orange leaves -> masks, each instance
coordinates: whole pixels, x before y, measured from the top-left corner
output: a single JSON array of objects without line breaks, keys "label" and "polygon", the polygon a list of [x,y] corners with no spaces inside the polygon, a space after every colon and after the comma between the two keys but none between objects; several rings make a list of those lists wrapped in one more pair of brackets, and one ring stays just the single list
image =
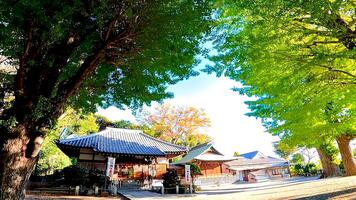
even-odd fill
[{"label": "orange leaves", "polygon": [[188,106],[175,106],[166,103],[155,107],[152,111],[144,111],[140,119],[141,123],[148,125],[155,133],[155,136],[166,141],[176,144],[191,146],[201,143],[206,142],[209,138],[205,133],[210,126],[210,119],[206,115],[206,114],[203,110]]}]

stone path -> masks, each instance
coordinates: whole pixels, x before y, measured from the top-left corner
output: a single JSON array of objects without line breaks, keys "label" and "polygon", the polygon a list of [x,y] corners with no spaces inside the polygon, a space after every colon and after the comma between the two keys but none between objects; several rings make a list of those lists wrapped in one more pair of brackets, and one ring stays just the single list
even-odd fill
[{"label": "stone path", "polygon": [[123,195],[133,200],[149,200],[164,199],[168,200],[172,199],[197,200],[217,200],[234,199],[239,200],[243,199],[254,200],[263,200],[276,199],[274,200],[296,199],[300,200],[305,199],[311,200],[316,199],[349,199],[356,200],[356,176],[352,177],[341,177],[325,179],[318,179],[314,177],[304,178],[306,177],[279,180],[264,182],[261,183],[229,184],[218,186],[206,186],[202,188],[202,191],[192,195],[189,194],[185,195],[163,195],[147,191],[123,191]]},{"label": "stone path", "polygon": [[172,194],[167,194],[163,195],[159,193],[148,191],[129,190],[123,190],[119,191],[121,194],[129,199],[134,200],[145,200],[162,199],[166,199],[185,198],[193,198],[197,196],[197,194],[178,194],[180,195]]},{"label": "stone path", "polygon": [[[294,178],[277,181],[271,181],[260,183],[238,184],[229,184],[218,186],[204,186],[202,191],[195,194],[177,195],[170,195],[172,194],[162,195],[157,193],[146,191],[135,191],[133,190],[121,191],[121,193],[131,200],[158,200],[162,199],[169,200],[177,199],[188,200],[255,200],[315,200],[322,200],[326,199],[337,200],[356,200],[356,176],[351,177],[341,177],[325,179],[307,178]],[[59,199],[61,200],[74,199],[100,200],[104,198],[90,197],[62,197],[36,196],[26,196],[27,200]],[[119,198],[111,198],[114,199],[121,199]]]}]

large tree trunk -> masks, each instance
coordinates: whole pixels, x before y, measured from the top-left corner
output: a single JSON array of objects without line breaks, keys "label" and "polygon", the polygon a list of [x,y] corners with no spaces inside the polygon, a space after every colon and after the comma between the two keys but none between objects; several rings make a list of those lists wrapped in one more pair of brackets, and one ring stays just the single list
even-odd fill
[{"label": "large tree trunk", "polygon": [[341,137],[336,138],[342,159],[345,171],[347,176],[351,176],[356,175],[356,163],[354,158],[353,157],[351,149],[349,144],[352,138],[346,135],[339,136]]},{"label": "large tree trunk", "polygon": [[25,186],[28,181],[33,169],[37,159],[36,158],[37,156],[43,141],[41,137],[30,138],[26,136],[28,134],[23,134],[24,130],[22,128],[22,133],[19,133],[18,129],[14,132],[1,129],[0,136],[0,200],[17,200],[25,198]]},{"label": "large tree trunk", "polygon": [[326,151],[321,147],[317,148],[316,148],[320,159],[321,161],[322,166],[323,170],[322,178],[331,177],[335,176],[340,175],[340,172],[338,168],[334,162],[333,164],[333,160],[332,155],[328,155]]}]

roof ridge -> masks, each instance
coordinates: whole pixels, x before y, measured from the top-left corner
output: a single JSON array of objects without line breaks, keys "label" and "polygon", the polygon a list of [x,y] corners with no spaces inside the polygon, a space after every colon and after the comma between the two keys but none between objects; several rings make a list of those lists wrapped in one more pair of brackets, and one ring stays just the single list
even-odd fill
[{"label": "roof ridge", "polygon": [[154,137],[144,133],[141,129],[139,133],[138,131],[138,133],[144,136],[152,139],[159,142],[169,145],[179,148],[185,148],[183,149],[188,150],[187,147],[174,144],[168,142]]},{"label": "roof ridge", "polygon": [[[250,152],[243,153],[239,155],[244,155],[244,154],[255,153],[255,152],[258,153],[258,152],[261,152],[259,150],[251,151]],[[262,153],[262,152],[261,153]]]},{"label": "roof ridge", "polygon": [[210,145],[212,146],[213,144],[213,140],[211,140],[209,141],[195,146],[188,150],[191,150],[189,151],[196,149],[197,149],[203,146]]},{"label": "roof ridge", "polygon": [[267,156],[267,158],[279,160],[288,161],[282,158],[275,157],[271,156]]},{"label": "roof ridge", "polygon": [[187,147],[174,144],[168,142],[154,137],[144,133],[143,130],[135,129],[116,128],[110,127],[108,127],[104,130],[111,130],[109,129],[113,130],[124,131],[137,134],[141,134],[142,136],[150,138],[158,142],[162,143],[175,147],[183,149],[187,151],[188,150]]},{"label": "roof ridge", "polygon": [[93,137],[103,133],[107,130],[105,129],[106,130],[98,131],[100,132],[90,134],[77,137],[65,139],[61,139],[59,140],[65,142],[69,141],[73,141],[77,140],[82,139]]},{"label": "roof ridge", "polygon": [[110,129],[114,130],[118,130],[132,132],[134,133],[141,132],[143,131],[138,129],[133,129],[119,128],[110,127],[106,127],[105,131],[106,130]]}]

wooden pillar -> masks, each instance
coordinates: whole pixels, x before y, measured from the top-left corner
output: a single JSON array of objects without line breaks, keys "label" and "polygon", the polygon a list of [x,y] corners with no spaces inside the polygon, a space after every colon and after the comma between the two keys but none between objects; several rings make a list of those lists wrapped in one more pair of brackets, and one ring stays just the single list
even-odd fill
[{"label": "wooden pillar", "polygon": [[202,165],[204,166],[204,172],[205,170],[204,176],[207,176],[206,166],[202,161]]},{"label": "wooden pillar", "polygon": [[105,160],[105,173],[104,171],[105,175],[104,190],[105,192],[107,189],[107,175],[106,172],[107,174],[107,170],[108,164],[107,166],[108,160],[108,156]]}]

